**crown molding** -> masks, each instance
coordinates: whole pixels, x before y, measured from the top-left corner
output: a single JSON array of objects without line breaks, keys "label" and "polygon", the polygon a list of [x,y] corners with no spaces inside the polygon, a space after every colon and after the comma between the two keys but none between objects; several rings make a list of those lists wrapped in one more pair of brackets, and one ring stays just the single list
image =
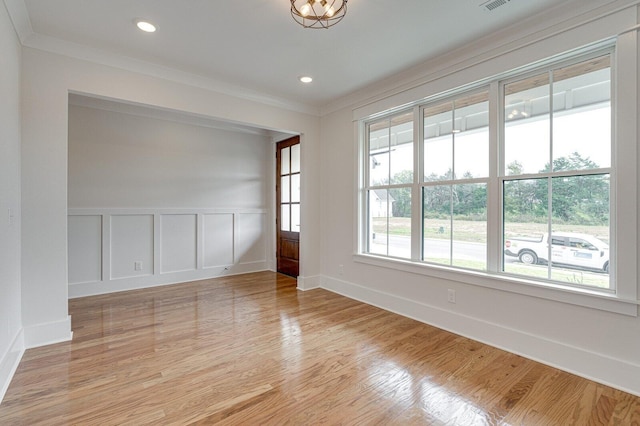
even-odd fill
[{"label": "crown molding", "polygon": [[124,114],[166,121],[193,126],[203,127],[218,130],[231,132],[248,134],[268,139],[277,138],[284,138],[292,136],[291,134],[260,127],[254,127],[230,121],[223,120],[219,120],[206,116],[147,105],[141,105],[136,103],[110,99],[102,97],[87,95],[73,92],[69,94],[69,105],[74,106]]},{"label": "crown molding", "polygon": [[33,33],[33,31],[28,13],[24,0],[4,0],[5,6],[13,25],[15,31],[22,45]]},{"label": "crown molding", "polygon": [[315,116],[319,116],[320,112],[318,108],[269,95],[244,87],[234,85],[200,75],[187,72],[122,55],[117,55],[103,50],[35,33],[34,33],[24,41],[23,46],[34,49],[121,69],[162,79],[262,104]]},{"label": "crown molding", "polygon": [[575,0],[554,7],[498,31],[491,33],[455,50],[420,63],[401,72],[380,80],[326,104],[319,110],[322,117],[345,108],[353,109],[365,106],[391,96],[420,86],[461,70],[484,62],[517,49],[598,19],[640,4],[640,0],[612,0],[603,5],[601,0]]},{"label": "crown molding", "polygon": [[208,77],[122,55],[115,54],[99,49],[36,33],[32,27],[24,0],[3,0],[22,46],[43,51],[142,74],[246,100],[270,106],[315,116],[319,116],[321,111],[318,107],[293,101],[247,88],[227,83]]}]

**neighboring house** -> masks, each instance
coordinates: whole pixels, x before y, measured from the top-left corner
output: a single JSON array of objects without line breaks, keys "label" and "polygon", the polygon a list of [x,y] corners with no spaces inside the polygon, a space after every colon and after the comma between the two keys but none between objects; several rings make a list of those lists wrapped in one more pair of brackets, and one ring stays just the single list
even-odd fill
[{"label": "neighboring house", "polygon": [[393,204],[396,200],[385,190],[375,190],[371,192],[369,203],[370,203],[370,210],[372,217],[393,217]]}]

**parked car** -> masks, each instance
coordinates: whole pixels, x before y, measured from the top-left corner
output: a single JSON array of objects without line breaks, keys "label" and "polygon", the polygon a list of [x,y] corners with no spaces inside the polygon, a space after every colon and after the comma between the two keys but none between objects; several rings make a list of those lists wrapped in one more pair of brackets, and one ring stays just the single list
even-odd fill
[{"label": "parked car", "polygon": [[[560,232],[553,232],[551,236],[551,259],[552,263],[609,272],[609,245],[591,235],[578,233]],[[547,263],[549,255],[548,234],[544,233],[539,237],[513,237],[506,239],[504,253],[508,256],[517,257],[522,263],[529,264]]]}]

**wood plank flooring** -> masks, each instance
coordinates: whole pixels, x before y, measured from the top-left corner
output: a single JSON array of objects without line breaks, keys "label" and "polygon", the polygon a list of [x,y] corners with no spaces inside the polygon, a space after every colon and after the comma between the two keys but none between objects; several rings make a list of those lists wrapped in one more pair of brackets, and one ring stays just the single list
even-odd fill
[{"label": "wood plank flooring", "polygon": [[306,292],[296,291],[294,279],[270,271],[150,289],[70,300],[74,341],[27,350],[0,408],[0,425],[198,425],[203,424],[254,425],[377,424],[414,425],[640,425],[640,398],[613,389],[488,346],[320,289]]}]

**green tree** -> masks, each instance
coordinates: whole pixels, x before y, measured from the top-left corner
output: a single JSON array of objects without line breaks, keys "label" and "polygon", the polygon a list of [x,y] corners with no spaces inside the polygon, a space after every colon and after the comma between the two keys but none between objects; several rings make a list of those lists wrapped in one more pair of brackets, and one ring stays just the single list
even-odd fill
[{"label": "green tree", "polygon": [[[552,215],[554,220],[584,225],[598,225],[607,224],[609,220],[609,177],[606,173],[596,175],[582,175],[567,177],[556,177],[551,179],[552,191]],[[597,169],[599,166],[589,158],[583,158],[579,153],[575,152],[567,157],[556,158],[553,162],[553,171],[572,171],[576,170]],[[548,192],[548,178],[538,183],[538,193],[540,197]],[[550,169],[550,163],[542,171],[547,173]]]},{"label": "green tree", "polygon": [[[395,200],[392,205],[392,214],[396,217],[411,217],[411,187],[405,187],[401,188],[396,188],[390,189],[390,195]],[[392,178],[392,182],[395,184],[411,184],[413,181],[413,170],[404,170],[395,174]]]}]

